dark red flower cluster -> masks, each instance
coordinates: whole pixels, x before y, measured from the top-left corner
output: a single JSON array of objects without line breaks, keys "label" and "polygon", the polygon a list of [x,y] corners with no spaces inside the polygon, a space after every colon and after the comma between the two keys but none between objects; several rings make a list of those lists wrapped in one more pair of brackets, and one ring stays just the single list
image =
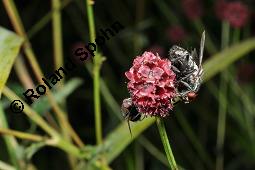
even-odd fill
[{"label": "dark red flower cluster", "polygon": [[237,80],[241,83],[248,83],[254,80],[255,76],[255,65],[250,63],[243,63],[245,64],[241,64],[237,69],[238,70],[237,73]]},{"label": "dark red flower cluster", "polygon": [[166,117],[165,116],[169,115],[169,111],[173,108],[171,101],[171,99],[175,97],[176,93],[174,85],[175,81],[175,75],[171,68],[171,62],[167,59],[162,59],[157,55],[152,54],[154,53],[149,52],[145,52],[140,56],[136,57],[133,62],[133,66],[125,74],[129,81],[127,86],[131,96],[133,102],[139,112],[145,115],[156,116]]},{"label": "dark red flower cluster", "polygon": [[183,41],[184,40],[185,40],[187,34],[186,33],[184,29],[182,29],[184,28],[178,25],[174,25],[176,26],[170,26],[169,29],[168,27],[166,31],[166,35],[171,42],[174,43],[178,43]]},{"label": "dark red flower cluster", "polygon": [[215,6],[215,11],[216,15],[219,19],[224,20],[224,12],[227,5],[227,2],[224,0],[217,0]]},{"label": "dark red flower cluster", "polygon": [[195,20],[202,16],[203,12],[202,2],[199,0],[182,0],[182,7],[187,17],[191,20]]},{"label": "dark red flower cluster", "polygon": [[228,21],[232,27],[236,28],[240,28],[244,26],[248,22],[250,14],[250,12],[247,6],[241,2],[237,1],[233,2],[227,2],[223,0],[219,0],[216,4],[216,13],[217,15],[220,19]]}]

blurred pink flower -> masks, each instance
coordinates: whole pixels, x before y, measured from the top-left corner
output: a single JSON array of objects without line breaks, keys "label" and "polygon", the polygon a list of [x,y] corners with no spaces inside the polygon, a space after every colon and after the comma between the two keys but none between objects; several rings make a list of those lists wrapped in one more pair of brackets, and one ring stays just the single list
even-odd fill
[{"label": "blurred pink flower", "polygon": [[246,63],[244,64],[239,65],[237,73],[237,78],[240,83],[247,83],[253,80],[254,80],[255,74],[255,66],[254,64]]},{"label": "blurred pink flower", "polygon": [[149,51],[156,55],[158,52],[159,56],[164,56],[164,48],[161,46],[157,44],[155,44],[151,46],[146,50]]},{"label": "blurred pink flower", "polygon": [[138,56],[134,59],[133,64],[129,71],[125,72],[126,76],[129,80],[127,87],[130,93],[132,100],[134,104],[137,108],[139,112],[145,114],[145,115],[166,117],[165,116],[169,115],[169,111],[174,107],[171,103],[171,99],[176,96],[176,92],[174,87],[175,79],[175,75],[171,68],[171,62],[167,59],[161,59],[157,54],[157,56],[150,52],[143,52],[142,56]]},{"label": "blurred pink flower", "polygon": [[244,26],[248,22],[250,14],[250,12],[247,6],[241,2],[237,2],[237,1],[235,2],[228,2],[224,11],[224,19],[229,22],[232,27],[236,28],[240,28]]},{"label": "blurred pink flower", "polygon": [[182,7],[184,11],[184,12],[189,19],[191,20],[195,20],[202,16],[203,12],[202,2],[199,0],[182,0]]},{"label": "blurred pink flower", "polygon": [[224,20],[224,12],[227,5],[227,2],[224,0],[217,0],[215,6],[215,11],[216,15],[219,19]]},{"label": "blurred pink flower", "polygon": [[184,41],[187,35],[184,29],[183,28],[183,27],[176,25],[175,26],[171,26],[167,28],[166,33],[167,38],[173,43],[178,43],[183,41],[183,39]]}]

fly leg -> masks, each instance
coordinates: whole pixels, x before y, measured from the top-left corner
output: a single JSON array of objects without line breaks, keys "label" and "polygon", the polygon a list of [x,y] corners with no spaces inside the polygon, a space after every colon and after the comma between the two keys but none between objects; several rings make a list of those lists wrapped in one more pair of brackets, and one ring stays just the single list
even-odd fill
[{"label": "fly leg", "polygon": [[192,87],[186,82],[184,81],[180,81],[180,83],[182,83],[186,88],[187,86],[188,90],[184,92],[180,93],[180,95],[182,99],[185,103],[189,103],[188,96],[187,98],[187,93],[190,91],[192,91]]}]

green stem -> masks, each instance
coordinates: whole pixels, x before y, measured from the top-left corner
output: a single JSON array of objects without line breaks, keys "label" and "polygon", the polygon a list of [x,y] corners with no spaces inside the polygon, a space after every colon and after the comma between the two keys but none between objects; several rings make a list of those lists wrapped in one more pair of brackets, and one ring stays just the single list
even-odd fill
[{"label": "green stem", "polygon": [[[219,108],[218,112],[219,114],[218,118],[217,137],[217,142],[216,146],[217,150],[216,163],[216,169],[219,170],[217,169],[221,170],[224,169],[224,155],[223,151],[225,134],[226,121],[227,107],[227,82],[228,84],[227,78],[228,70],[225,71],[225,72],[221,74],[220,81],[219,94]],[[223,49],[227,47],[228,47],[229,43],[230,27],[229,23],[224,21],[222,24],[222,39],[221,48]]]},{"label": "green stem", "polygon": [[232,43],[235,44],[239,42],[240,38],[240,29],[239,28],[235,28],[233,34],[233,38]]},{"label": "green stem", "polygon": [[23,56],[21,56],[21,55],[17,57],[15,62],[14,67],[16,73],[23,86],[27,89],[32,88],[35,86],[31,77],[30,76],[28,69],[25,66],[25,65],[24,61]]},{"label": "green stem", "polygon": [[227,47],[228,47],[229,41],[230,37],[229,39],[230,33],[230,26],[228,22],[224,21],[222,24],[222,28],[221,41],[221,48],[223,49]]},{"label": "green stem", "polygon": [[226,121],[227,107],[227,90],[226,73],[228,72],[223,72],[225,73],[221,74],[219,92],[219,103],[221,103],[219,106],[219,112],[218,110],[219,115],[218,118],[217,137],[217,150],[216,165],[216,169],[218,170],[222,170],[224,166],[224,155],[223,151],[225,134]]},{"label": "green stem", "polygon": [[92,0],[86,0],[86,6],[88,18],[89,30],[90,41],[93,42],[95,41],[96,35],[95,30],[95,26],[94,17]]},{"label": "green stem", "polygon": [[39,126],[46,132],[51,136],[53,137],[57,137],[58,135],[58,134],[53,128],[48,125],[46,121],[42,118],[28,105],[20,98],[13,92],[8,88],[4,86],[3,93],[10,101],[16,100],[20,100],[24,105],[24,113]]},{"label": "green stem", "polygon": [[38,135],[27,133],[22,132],[18,131],[5,128],[0,128],[0,134],[14,136],[18,138],[29,140],[36,142],[39,142],[44,140],[44,137]]},{"label": "green stem", "polygon": [[60,138],[60,140],[59,138],[57,144],[52,144],[52,146],[57,147],[63,150],[72,155],[77,157],[78,158],[83,158],[84,156],[79,148],[76,147],[76,146],[65,140]]},{"label": "green stem", "polygon": [[[96,138],[97,144],[101,144],[103,140],[102,137],[102,123],[101,116],[100,89],[100,69],[102,61],[102,59],[98,53],[96,52],[94,57],[93,78],[94,92],[93,90],[94,96],[94,110],[95,114]],[[88,20],[90,37],[90,42],[94,42],[95,40],[96,35],[95,30],[94,16],[93,11],[93,5],[91,0],[86,0],[86,4]]]},{"label": "green stem", "polygon": [[[28,38],[30,39],[37,33],[41,30],[42,30],[42,28],[46,26],[49,21],[50,23],[50,21],[52,17],[52,15],[54,11],[52,10],[42,17],[35,25],[34,23],[33,27],[29,30],[27,32]],[[67,6],[72,0],[63,0],[60,6],[60,10],[61,10]]]},{"label": "green stem", "polygon": [[[61,68],[59,67],[63,66],[63,54],[62,39],[61,16],[61,11],[60,13],[61,7],[60,9],[61,5],[60,0],[52,0],[53,19],[53,38],[54,50],[55,68],[56,69]],[[60,88],[63,84],[63,81],[61,81]]]},{"label": "green stem", "polygon": [[[17,150],[18,146],[17,142],[14,137],[10,136],[4,136],[3,138],[6,145],[7,149],[11,162],[16,168],[18,170],[22,169],[21,168],[20,164],[19,163],[16,150]],[[0,127],[3,128],[8,128],[8,124],[3,108],[1,104],[0,105]]]},{"label": "green stem", "polygon": [[174,155],[173,155],[171,147],[168,139],[165,127],[163,120],[159,118],[156,118],[156,121],[160,135],[162,141],[166,154],[168,161],[172,170],[178,170],[178,168],[174,158]]}]

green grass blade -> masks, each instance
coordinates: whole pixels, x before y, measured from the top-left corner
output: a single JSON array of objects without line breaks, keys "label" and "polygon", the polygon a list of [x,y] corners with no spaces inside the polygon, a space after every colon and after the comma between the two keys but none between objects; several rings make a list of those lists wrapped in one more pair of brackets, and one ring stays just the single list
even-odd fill
[{"label": "green grass blade", "polygon": [[[6,145],[7,150],[12,164],[17,168],[15,169],[20,169],[20,165],[19,164],[17,152],[18,148],[18,146],[17,142],[15,138],[11,136],[3,136],[4,141]],[[6,117],[3,109],[1,103],[0,106],[0,128],[7,128],[5,129],[9,128],[8,125]]]},{"label": "green grass blade", "polygon": [[15,60],[16,56],[17,56],[23,41],[23,39],[14,33],[7,30],[2,27],[0,27],[0,76],[0,95],[1,97],[1,92],[9,76],[10,72]]},{"label": "green grass blade", "polygon": [[255,38],[252,38],[235,45],[232,46],[223,50],[222,52],[216,54],[208,59],[204,64],[204,73],[205,71],[204,77],[204,81],[206,81],[218,73],[223,70],[237,60],[242,57],[246,54],[254,49],[255,49]]},{"label": "green grass blade", "polygon": [[8,164],[4,162],[0,161],[0,169],[9,170],[15,170],[15,168]]}]

